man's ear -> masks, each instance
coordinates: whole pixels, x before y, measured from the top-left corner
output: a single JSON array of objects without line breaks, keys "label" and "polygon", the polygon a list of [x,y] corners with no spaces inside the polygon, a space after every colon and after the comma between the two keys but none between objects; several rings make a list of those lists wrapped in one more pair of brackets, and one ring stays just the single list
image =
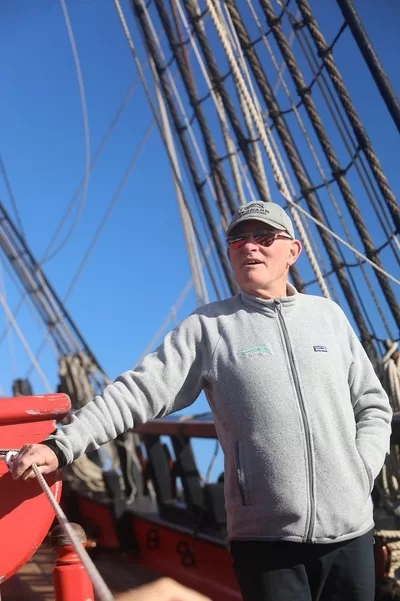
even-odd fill
[{"label": "man's ear", "polygon": [[300,241],[296,240],[294,240],[291,245],[290,250],[290,252],[288,260],[288,265],[291,266],[296,262],[298,258],[302,251],[302,246]]}]

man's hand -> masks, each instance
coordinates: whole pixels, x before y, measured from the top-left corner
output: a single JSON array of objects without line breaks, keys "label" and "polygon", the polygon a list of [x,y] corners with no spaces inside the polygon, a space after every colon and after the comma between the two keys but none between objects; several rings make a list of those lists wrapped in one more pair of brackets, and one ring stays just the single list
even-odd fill
[{"label": "man's hand", "polygon": [[11,472],[14,479],[17,479],[21,477],[25,480],[29,478],[34,478],[35,475],[31,467],[34,462],[41,473],[46,474],[53,472],[58,468],[58,460],[55,454],[47,445],[39,444],[27,444],[22,447],[18,454],[13,459],[11,467]]},{"label": "man's hand", "polygon": [[155,582],[141,586],[136,589],[123,594],[117,597],[117,601],[210,601],[210,599],[177,583],[173,580],[168,578],[161,578]]}]

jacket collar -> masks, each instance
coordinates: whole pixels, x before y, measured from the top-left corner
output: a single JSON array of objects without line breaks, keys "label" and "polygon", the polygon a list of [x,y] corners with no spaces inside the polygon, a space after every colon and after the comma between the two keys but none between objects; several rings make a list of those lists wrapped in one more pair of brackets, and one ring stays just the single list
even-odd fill
[{"label": "jacket collar", "polygon": [[293,310],[298,300],[299,294],[296,289],[292,284],[288,283],[287,286],[287,296],[283,296],[275,299],[266,299],[250,295],[242,291],[238,294],[244,304],[258,311],[266,314],[272,317],[276,317],[276,307],[277,303],[281,304],[284,313],[288,313]]}]

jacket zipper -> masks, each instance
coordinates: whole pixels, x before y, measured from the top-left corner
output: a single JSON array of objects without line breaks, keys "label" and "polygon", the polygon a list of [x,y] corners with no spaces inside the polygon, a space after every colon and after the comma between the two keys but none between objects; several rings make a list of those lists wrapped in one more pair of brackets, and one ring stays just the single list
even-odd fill
[{"label": "jacket zipper", "polygon": [[238,440],[235,444],[236,460],[236,466],[239,489],[241,497],[242,503],[245,507],[247,504],[245,490],[245,484],[244,467],[242,464],[240,454],[240,443]]},{"label": "jacket zipper", "polygon": [[314,514],[315,507],[314,490],[314,482],[313,469],[311,436],[305,408],[305,404],[300,385],[299,378],[294,359],[293,349],[291,345],[287,328],[282,313],[282,308],[279,301],[275,301],[277,312],[279,322],[281,326],[284,338],[293,377],[298,400],[301,411],[306,439],[307,456],[309,476],[309,492],[311,505],[310,512],[306,529],[306,542],[312,542],[312,537],[315,523]]}]

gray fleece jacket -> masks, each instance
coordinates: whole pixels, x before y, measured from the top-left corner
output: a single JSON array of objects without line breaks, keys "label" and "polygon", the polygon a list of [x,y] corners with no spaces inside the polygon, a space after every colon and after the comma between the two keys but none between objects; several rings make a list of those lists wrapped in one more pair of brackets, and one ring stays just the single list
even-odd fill
[{"label": "gray fleece jacket", "polygon": [[61,428],[52,438],[69,463],[87,451],[95,449],[135,425],[189,407],[204,389],[210,404],[225,459],[225,491],[229,539],[276,540],[323,543],[336,542],[361,535],[373,527],[371,490],[389,449],[391,411],[388,399],[357,337],[339,306],[324,298],[300,294],[289,285],[289,296],[273,300],[264,300],[241,293],[231,298],[201,307],[181,322],[154,352],[146,356],[138,367],[121,375],[99,395],[72,416],[71,423]]}]

